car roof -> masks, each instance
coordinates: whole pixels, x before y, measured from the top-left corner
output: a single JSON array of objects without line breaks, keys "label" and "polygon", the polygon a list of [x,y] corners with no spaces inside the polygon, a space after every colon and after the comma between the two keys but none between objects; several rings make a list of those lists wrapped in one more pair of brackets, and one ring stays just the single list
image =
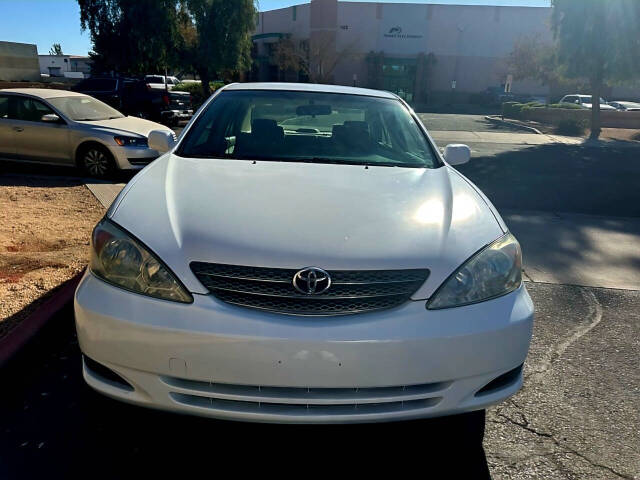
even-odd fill
[{"label": "car roof", "polygon": [[323,93],[331,93],[346,94],[375,97],[397,99],[398,97],[392,93],[384,91],[355,87],[336,85],[313,84],[301,83],[269,82],[251,82],[247,83],[236,83],[227,85],[224,90],[259,90],[282,91],[297,91]]},{"label": "car roof", "polygon": [[0,93],[8,93],[28,95],[44,99],[56,98],[61,97],[80,96],[84,96],[83,94],[66,90],[53,89],[31,88],[15,88],[11,89],[0,89]]}]

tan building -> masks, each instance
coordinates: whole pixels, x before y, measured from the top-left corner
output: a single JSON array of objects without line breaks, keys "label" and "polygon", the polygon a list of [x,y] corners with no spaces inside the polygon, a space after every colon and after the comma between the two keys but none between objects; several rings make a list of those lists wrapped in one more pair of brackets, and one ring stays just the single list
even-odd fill
[{"label": "tan building", "polygon": [[[524,36],[537,35],[544,41],[551,41],[549,22],[551,8],[392,3],[355,2],[331,0],[314,0],[310,3],[260,13],[254,36],[254,53],[258,62],[252,76],[258,80],[305,80],[308,75],[311,80],[392,90],[412,103],[424,103],[429,96],[471,94],[485,91],[489,87],[499,87],[505,83],[509,73],[506,60],[516,40]],[[309,72],[282,72],[274,58],[278,42],[288,38],[299,52],[309,51]],[[513,82],[513,93],[546,94],[548,89],[533,82]]]},{"label": "tan building", "polygon": [[0,41],[0,81],[40,81],[40,66],[39,66],[37,49],[36,45],[10,42]]}]

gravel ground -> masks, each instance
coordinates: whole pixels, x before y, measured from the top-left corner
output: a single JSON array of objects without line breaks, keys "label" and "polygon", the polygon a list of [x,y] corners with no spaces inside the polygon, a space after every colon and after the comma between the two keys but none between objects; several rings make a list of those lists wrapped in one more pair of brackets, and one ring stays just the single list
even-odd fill
[{"label": "gravel ground", "polygon": [[90,231],[104,213],[104,209],[78,178],[4,174],[0,176],[0,300],[0,338],[38,306],[50,291],[82,270],[87,262]]}]

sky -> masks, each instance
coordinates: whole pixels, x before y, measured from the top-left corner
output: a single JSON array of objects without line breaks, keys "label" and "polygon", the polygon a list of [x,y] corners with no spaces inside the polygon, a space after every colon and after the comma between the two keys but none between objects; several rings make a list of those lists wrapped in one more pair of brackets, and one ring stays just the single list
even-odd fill
[{"label": "sky", "polygon": [[[86,55],[91,48],[91,44],[88,32],[81,32],[79,17],[79,8],[76,0],[0,0],[0,41],[8,41],[37,44],[38,53],[47,54],[53,43],[60,43],[64,54],[81,55]],[[439,3],[481,5],[549,6],[550,0],[402,0],[402,3]],[[303,0],[259,0],[259,7],[261,11],[290,6],[295,4],[308,3]],[[385,0],[390,3],[399,3],[395,0]]]}]

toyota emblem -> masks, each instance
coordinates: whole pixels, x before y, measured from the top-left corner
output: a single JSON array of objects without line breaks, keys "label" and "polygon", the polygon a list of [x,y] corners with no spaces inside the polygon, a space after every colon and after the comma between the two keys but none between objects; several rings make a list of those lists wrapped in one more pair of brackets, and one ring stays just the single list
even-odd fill
[{"label": "toyota emblem", "polygon": [[327,291],[331,284],[331,280],[330,275],[326,271],[316,267],[307,267],[297,272],[294,276],[292,282],[295,289],[299,292],[306,295],[318,295]]}]

